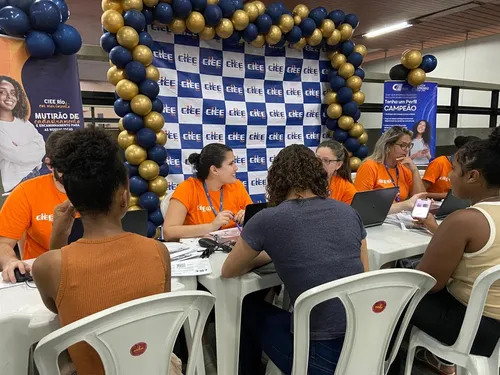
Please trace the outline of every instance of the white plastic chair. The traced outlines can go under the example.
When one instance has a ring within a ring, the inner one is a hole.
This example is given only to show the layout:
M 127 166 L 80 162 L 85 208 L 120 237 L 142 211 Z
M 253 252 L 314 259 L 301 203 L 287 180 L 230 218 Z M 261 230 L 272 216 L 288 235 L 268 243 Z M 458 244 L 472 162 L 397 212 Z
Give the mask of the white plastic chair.
M 406 364 L 405 375 L 410 375 L 415 353 L 417 347 L 423 347 L 427 349 L 437 356 L 457 365 L 458 373 L 464 373 L 462 369 L 466 369 L 471 375 L 494 375 L 499 374 L 500 360 L 500 340 L 495 349 L 491 357 L 486 357 L 470 354 L 471 348 L 479 326 L 490 286 L 496 281 L 500 279 L 500 264 L 483 272 L 476 280 L 473 286 L 463 323 L 456 342 L 452 346 L 447 346 L 415 327 L 412 329 L 408 351 Z
M 294 310 L 294 346 L 292 375 L 307 375 L 309 353 L 310 313 L 315 306 L 325 301 L 338 297 L 346 309 L 347 327 L 342 352 L 334 374 L 343 375 L 379 375 L 386 374 L 396 355 L 411 317 L 417 305 L 423 297 L 435 284 L 436 280 L 424 272 L 412 270 L 393 269 L 368 272 L 352 276 L 324 284 L 302 293 L 296 300 Z M 389 357 L 385 360 L 392 336 L 406 306 L 406 311 L 398 332 Z M 278 368 L 270 360 L 266 375 L 282 374 Z
M 193 292 L 174 292 L 155 295 L 128 302 L 102 311 L 65 326 L 42 339 L 35 350 L 35 362 L 41 375 L 60 375 L 57 360 L 61 352 L 73 344 L 84 341 L 93 347 L 99 355 L 107 375 L 135 375 L 139 374 L 158 375 L 168 374 L 171 354 L 180 329 L 192 311 L 198 312 L 194 328 L 193 343 L 190 349 L 186 375 L 195 375 L 197 357 L 201 354 L 201 339 L 206 320 L 215 302 L 215 298 L 207 292 L 191 291 Z

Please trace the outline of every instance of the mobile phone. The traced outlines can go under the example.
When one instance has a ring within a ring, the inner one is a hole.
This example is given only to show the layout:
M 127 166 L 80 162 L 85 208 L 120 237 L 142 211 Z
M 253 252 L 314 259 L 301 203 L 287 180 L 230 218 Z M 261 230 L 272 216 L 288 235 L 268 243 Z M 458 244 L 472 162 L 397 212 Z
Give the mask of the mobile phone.
M 418 219 L 426 219 L 429 213 L 431 206 L 431 200 L 425 199 L 418 199 L 416 202 L 411 214 L 412 217 Z

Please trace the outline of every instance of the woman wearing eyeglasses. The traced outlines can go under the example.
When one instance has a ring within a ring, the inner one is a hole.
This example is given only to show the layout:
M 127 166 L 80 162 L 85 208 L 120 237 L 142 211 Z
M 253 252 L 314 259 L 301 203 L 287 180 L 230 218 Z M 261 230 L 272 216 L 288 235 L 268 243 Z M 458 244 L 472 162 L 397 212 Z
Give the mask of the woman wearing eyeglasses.
M 351 172 L 349 164 L 349 157 L 348 152 L 343 145 L 336 141 L 332 140 L 328 140 L 321 143 L 316 150 L 316 155 L 321 161 L 326 172 L 327 172 L 329 184 L 329 197 L 336 200 L 343 202 L 350 205 L 356 192 L 356 189 L 353 184 L 351 178 Z
M 414 204 L 418 198 L 422 198 L 426 191 L 417 168 L 413 161 L 408 155 L 413 146 L 412 139 L 412 132 L 403 127 L 395 126 L 386 131 L 379 139 L 376 144 L 374 151 L 361 166 L 357 172 L 354 186 L 359 191 L 363 191 L 395 187 L 398 187 L 398 193 L 389 213 L 391 214 L 412 209 Z

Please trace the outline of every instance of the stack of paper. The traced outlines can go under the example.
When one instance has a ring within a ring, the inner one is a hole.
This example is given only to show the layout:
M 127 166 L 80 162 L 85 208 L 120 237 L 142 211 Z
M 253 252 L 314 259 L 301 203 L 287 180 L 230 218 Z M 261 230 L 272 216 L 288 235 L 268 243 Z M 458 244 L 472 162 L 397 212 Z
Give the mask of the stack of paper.
M 209 274 L 212 272 L 209 259 L 200 257 L 204 249 L 198 245 L 198 240 L 194 241 L 194 240 L 189 243 L 167 242 L 163 244 L 169 249 L 171 261 L 171 273 L 172 277 L 180 277 L 195 276 Z

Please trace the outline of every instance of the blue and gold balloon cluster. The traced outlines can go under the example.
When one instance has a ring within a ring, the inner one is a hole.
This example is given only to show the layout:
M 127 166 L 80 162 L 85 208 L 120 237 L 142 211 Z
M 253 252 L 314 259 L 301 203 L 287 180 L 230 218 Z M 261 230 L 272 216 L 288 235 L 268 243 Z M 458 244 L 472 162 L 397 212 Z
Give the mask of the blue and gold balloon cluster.
M 51 57 L 55 54 L 72 55 L 76 53 L 80 50 L 82 43 L 81 35 L 75 28 L 64 23 L 68 20 L 70 13 L 65 0 L 0 0 L 0 34 L 16 37 L 25 38 L 26 48 L 30 55 L 35 58 L 44 59 Z
M 402 54 L 401 63 L 391 68 L 389 75 L 392 80 L 402 80 L 406 81 L 411 85 L 415 87 L 425 82 L 426 80 L 426 73 L 430 73 L 436 69 L 438 61 L 434 55 L 426 55 L 422 56 L 422 53 L 418 50 L 407 50 Z

